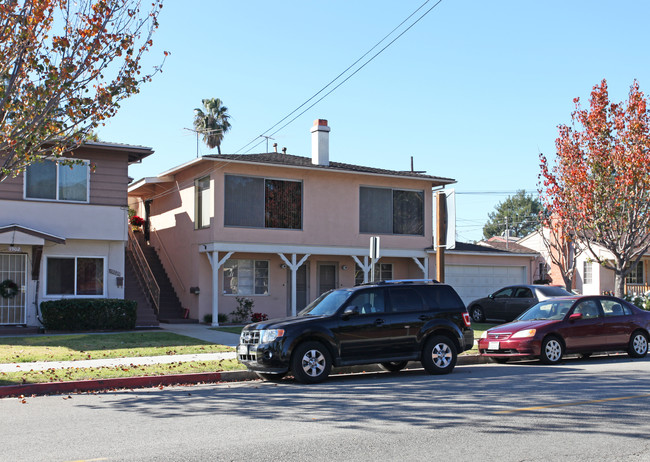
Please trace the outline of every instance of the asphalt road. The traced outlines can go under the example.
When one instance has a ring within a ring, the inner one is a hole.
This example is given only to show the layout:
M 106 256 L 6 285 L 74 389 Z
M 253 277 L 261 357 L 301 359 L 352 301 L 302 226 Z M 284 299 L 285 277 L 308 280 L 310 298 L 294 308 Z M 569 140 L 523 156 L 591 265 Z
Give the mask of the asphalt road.
M 300 461 L 395 460 L 440 461 L 463 460 L 502 461 L 650 461 L 650 359 L 632 360 L 622 355 L 618 357 L 567 360 L 560 366 L 545 366 L 535 362 L 503 365 L 492 364 L 457 367 L 451 375 L 435 377 L 418 370 L 395 374 L 374 374 L 334 377 L 316 386 L 303 386 L 286 379 L 282 384 L 250 382 L 87 394 L 26 398 L 24 403 L 15 398 L 0 399 L 0 460 L 14 461 L 131 460 L 146 461 L 267 460 Z

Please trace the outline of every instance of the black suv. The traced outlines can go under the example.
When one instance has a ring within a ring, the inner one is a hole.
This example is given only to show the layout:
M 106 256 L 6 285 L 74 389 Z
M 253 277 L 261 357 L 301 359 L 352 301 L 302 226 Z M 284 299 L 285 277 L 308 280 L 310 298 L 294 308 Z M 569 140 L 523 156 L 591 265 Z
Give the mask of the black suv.
M 452 372 L 457 360 L 457 354 L 472 347 L 474 340 L 469 315 L 461 299 L 451 286 L 428 280 L 396 280 L 360 285 L 353 288 L 332 290 L 324 294 L 310 304 L 296 316 L 247 325 L 242 331 L 237 351 L 238 360 L 266 380 L 279 380 L 290 370 L 297 381 L 304 383 L 317 383 L 327 378 L 332 366 L 343 366 L 378 363 L 386 370 L 396 372 L 404 368 L 410 360 L 420 361 L 429 374 L 444 374 Z

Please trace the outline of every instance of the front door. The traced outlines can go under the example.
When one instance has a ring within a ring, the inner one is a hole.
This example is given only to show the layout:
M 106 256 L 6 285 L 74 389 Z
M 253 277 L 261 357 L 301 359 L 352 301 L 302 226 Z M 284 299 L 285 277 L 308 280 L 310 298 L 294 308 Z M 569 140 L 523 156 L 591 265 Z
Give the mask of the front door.
M 337 287 L 337 263 L 326 263 L 322 262 L 318 264 L 318 296 L 324 293 Z
M 309 262 L 306 262 L 299 267 L 296 273 L 296 313 L 300 312 L 308 304 L 309 294 Z M 288 290 L 287 297 L 288 302 L 287 305 L 287 317 L 292 315 L 291 295 L 292 291 L 291 280 L 291 270 L 287 270 L 287 286 Z
M 26 254 L 0 254 L 0 283 L 8 280 L 14 282 L 18 287 L 18 291 L 15 296 L 7 298 L 0 296 L 0 325 L 7 325 L 26 324 L 26 297 L 25 290 L 27 278 L 26 273 Z

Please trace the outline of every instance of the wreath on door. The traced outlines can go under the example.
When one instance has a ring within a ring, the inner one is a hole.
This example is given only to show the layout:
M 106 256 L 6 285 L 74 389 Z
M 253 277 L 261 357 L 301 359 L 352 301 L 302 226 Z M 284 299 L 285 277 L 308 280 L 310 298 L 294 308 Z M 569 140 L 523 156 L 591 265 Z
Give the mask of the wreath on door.
M 6 279 L 0 283 L 0 296 L 7 299 L 15 297 L 18 293 L 19 287 L 15 282 L 9 279 Z

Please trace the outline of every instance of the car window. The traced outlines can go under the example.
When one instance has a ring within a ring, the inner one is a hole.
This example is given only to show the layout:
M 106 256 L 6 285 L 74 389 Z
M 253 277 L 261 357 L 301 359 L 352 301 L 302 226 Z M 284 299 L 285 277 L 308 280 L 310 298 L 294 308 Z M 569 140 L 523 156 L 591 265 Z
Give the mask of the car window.
M 392 311 L 396 312 L 423 311 L 423 301 L 419 294 L 411 288 L 391 288 L 389 292 L 390 294 L 390 299 L 392 307 Z
M 505 288 L 494 293 L 493 296 L 495 298 L 506 298 L 511 297 L 514 289 L 512 288 Z
M 572 294 L 563 288 L 555 286 L 546 286 L 544 287 L 537 287 L 536 290 L 538 293 L 546 297 L 553 297 L 568 296 Z
M 350 298 L 348 306 L 355 306 L 359 308 L 359 313 L 362 315 L 366 314 L 381 313 L 385 312 L 384 293 L 384 289 L 370 289 L 368 290 L 360 291 Z
M 564 318 L 574 302 L 574 300 L 550 300 L 541 302 L 535 305 L 518 317 L 517 320 L 527 321 L 536 320 L 560 320 Z
M 334 314 L 343 304 L 352 293 L 352 291 L 345 289 L 340 289 L 327 292 L 323 294 L 298 313 L 298 316 L 317 316 L 324 315 L 326 316 Z
M 533 296 L 531 290 L 528 288 L 523 287 L 517 289 L 514 296 L 516 298 L 532 298 Z
M 575 308 L 574 313 L 581 313 L 584 319 L 595 318 L 599 317 L 599 313 L 598 304 L 593 300 L 586 300 L 579 303 Z
M 436 311 L 445 310 L 464 310 L 465 306 L 461 298 L 450 286 L 444 285 L 431 285 L 429 286 L 416 286 L 415 288 L 424 299 L 426 304 L 430 310 Z
M 630 314 L 629 309 L 627 313 L 625 311 L 622 304 L 617 301 L 613 300 L 601 300 L 601 305 L 603 309 L 605 317 L 624 316 L 622 315 Z

